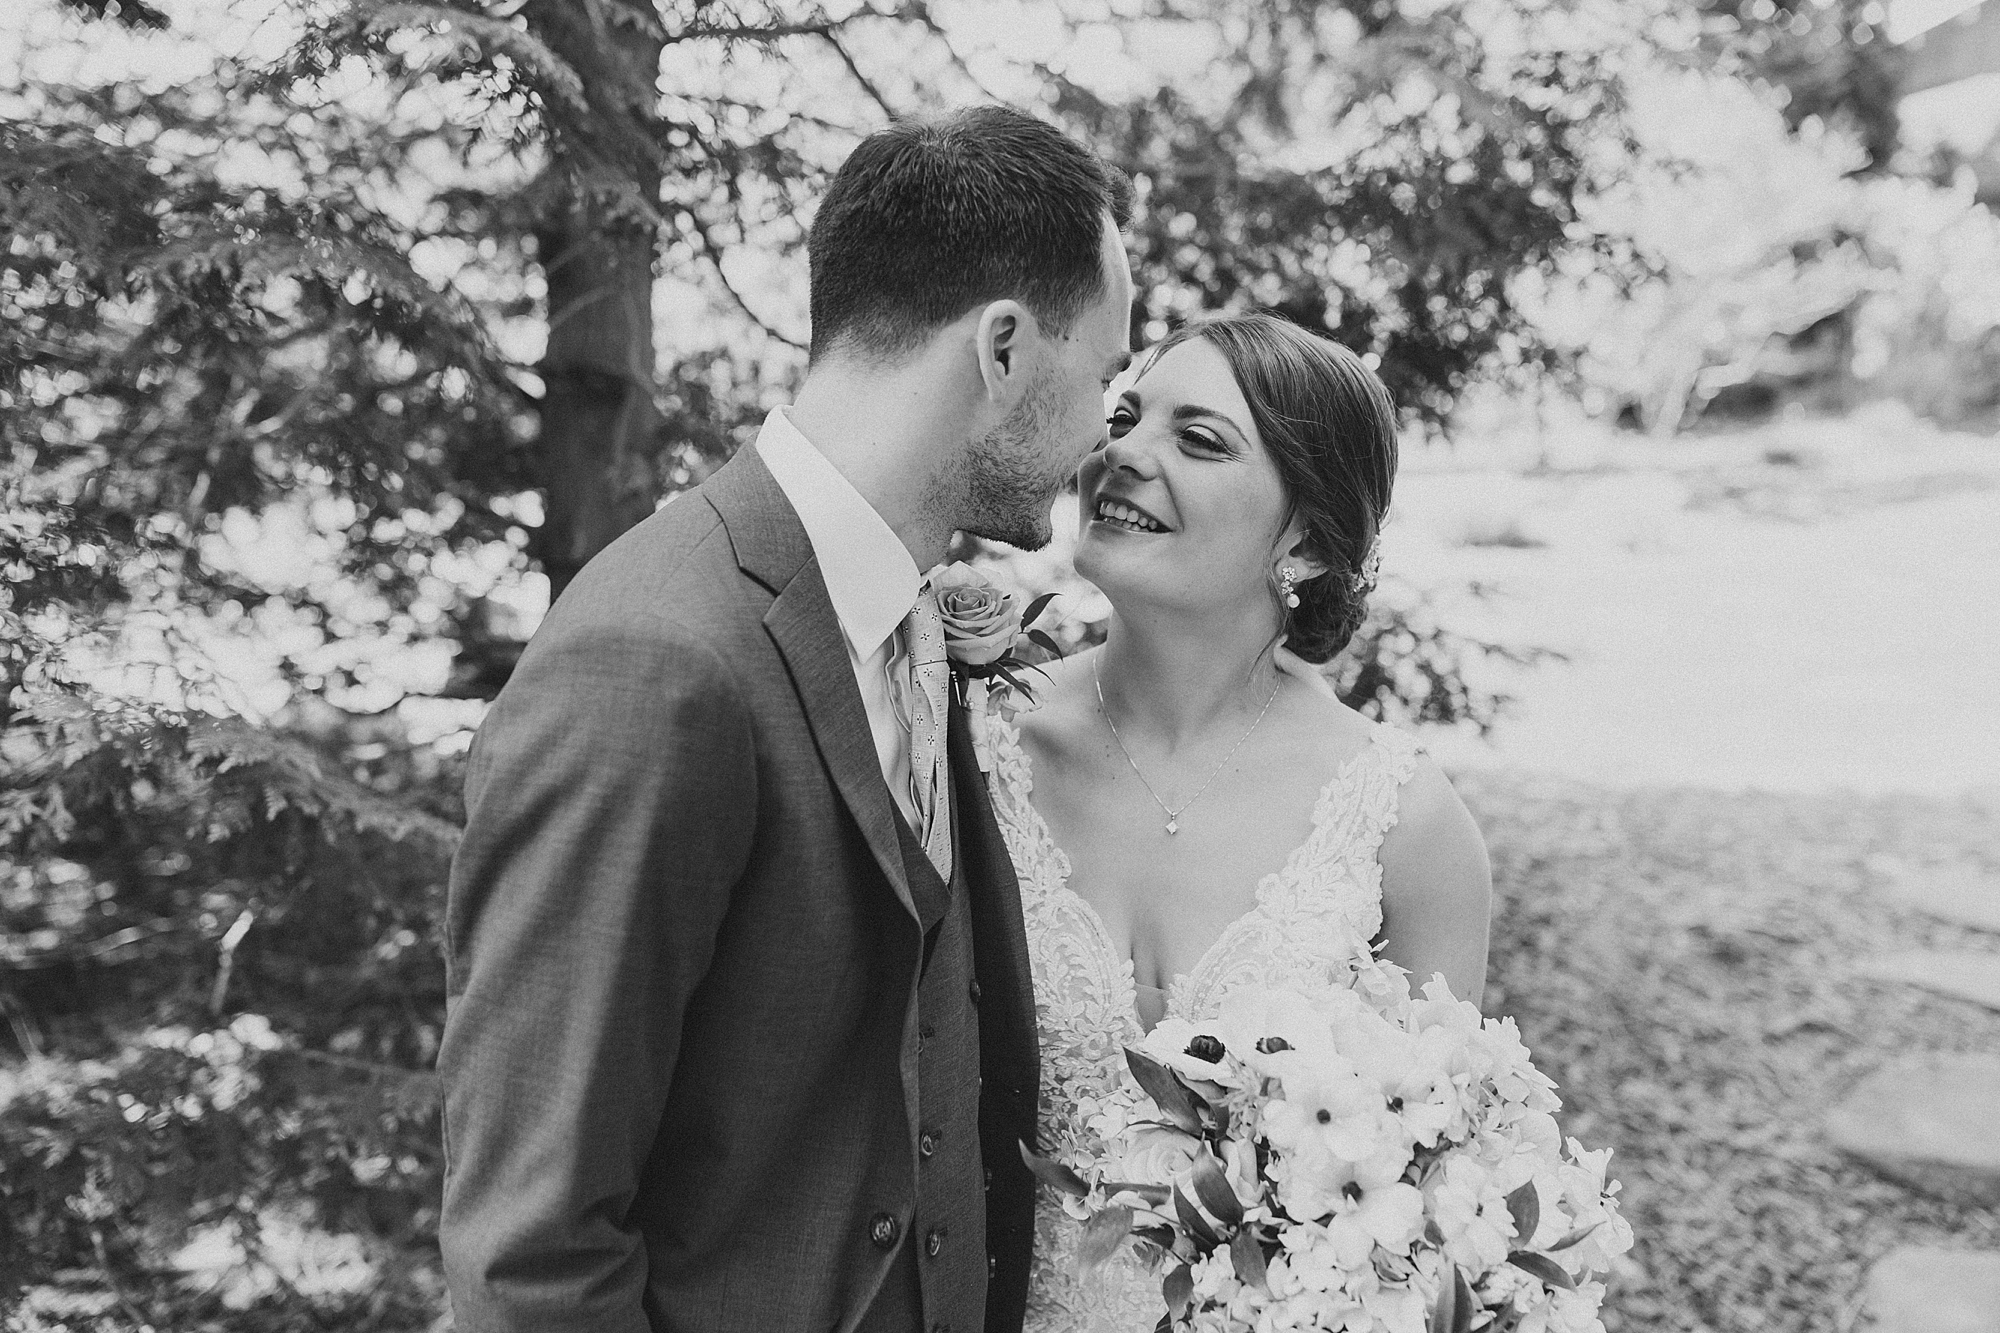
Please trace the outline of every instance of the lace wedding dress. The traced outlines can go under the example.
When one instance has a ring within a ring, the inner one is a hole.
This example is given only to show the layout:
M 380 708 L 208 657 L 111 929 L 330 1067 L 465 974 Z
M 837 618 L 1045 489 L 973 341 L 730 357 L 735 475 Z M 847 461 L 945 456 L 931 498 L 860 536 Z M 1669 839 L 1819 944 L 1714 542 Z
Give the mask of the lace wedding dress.
M 1174 978 L 1167 992 L 1166 1016 L 1193 1019 L 1213 1016 L 1226 993 L 1245 984 L 1282 984 L 1307 989 L 1328 983 L 1350 929 L 1371 940 L 1382 927 L 1380 842 L 1396 821 L 1399 789 L 1414 771 L 1418 747 L 1404 734 L 1377 724 L 1369 742 L 1325 785 L 1313 811 L 1311 832 L 1280 869 L 1259 882 L 1254 907 L 1223 931 L 1189 973 Z M 1040 1149 L 1063 1157 L 1079 1146 L 1078 1099 L 1107 1090 L 1124 1068 L 1123 1046 L 1142 1037 L 1132 962 L 1118 955 L 1095 909 L 1069 888 L 1070 862 L 1031 803 L 1032 767 L 1011 721 L 991 718 L 994 766 L 991 785 L 995 812 L 1020 882 L 1034 986 L 1041 1056 Z M 1163 1311 L 1158 1274 L 1148 1271 L 1126 1247 L 1092 1276 L 1081 1276 L 1075 1256 L 1081 1230 L 1045 1186 L 1037 1205 L 1035 1248 L 1025 1333 L 1150 1333 Z

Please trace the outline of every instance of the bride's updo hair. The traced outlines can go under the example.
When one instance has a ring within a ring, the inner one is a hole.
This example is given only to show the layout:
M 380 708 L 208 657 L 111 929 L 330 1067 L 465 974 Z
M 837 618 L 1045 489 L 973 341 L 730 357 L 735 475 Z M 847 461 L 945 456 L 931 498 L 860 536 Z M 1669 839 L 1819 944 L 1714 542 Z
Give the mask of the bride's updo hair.
M 1339 653 L 1364 621 L 1374 577 L 1369 558 L 1389 506 L 1398 453 L 1394 404 L 1380 380 L 1355 352 L 1274 315 L 1256 313 L 1194 321 L 1174 331 L 1156 348 L 1156 356 L 1180 344 L 1201 338 L 1223 354 L 1247 403 L 1264 446 L 1276 466 L 1290 504 L 1285 523 L 1297 518 L 1303 525 L 1305 550 L 1327 567 L 1326 574 L 1297 584 L 1298 608 L 1279 607 L 1285 618 L 1286 646 L 1308 663 L 1321 664 Z

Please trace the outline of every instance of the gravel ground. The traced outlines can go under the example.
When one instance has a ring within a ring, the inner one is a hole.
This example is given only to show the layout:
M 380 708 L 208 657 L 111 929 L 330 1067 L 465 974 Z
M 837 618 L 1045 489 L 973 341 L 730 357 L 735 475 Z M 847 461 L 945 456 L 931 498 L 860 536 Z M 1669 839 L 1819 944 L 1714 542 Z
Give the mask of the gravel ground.
M 2000 1051 L 2000 1016 L 1966 1003 L 1852 978 L 1851 965 L 1870 954 L 1905 947 L 1965 948 L 2000 953 L 2000 941 L 1891 907 L 1881 893 L 1898 875 L 1967 867 L 2000 876 L 2000 806 L 1971 797 L 1740 794 L 1688 788 L 1610 790 L 1563 779 L 1488 771 L 1461 773 L 1457 783 L 1487 832 L 1498 890 L 1489 1012 L 1511 1013 L 1566 1099 L 1565 1127 L 1592 1146 L 1610 1145 L 1639 1240 L 1625 1271 L 1614 1275 L 1606 1322 L 1612 1333 L 1710 1330 L 1714 1333 L 1832 1333 L 1852 1328 L 1868 1264 L 1903 1242 L 2000 1249 L 2000 1213 L 1928 1201 L 1846 1162 L 1826 1144 L 1821 1115 L 1849 1086 L 1885 1061 L 1913 1049 Z

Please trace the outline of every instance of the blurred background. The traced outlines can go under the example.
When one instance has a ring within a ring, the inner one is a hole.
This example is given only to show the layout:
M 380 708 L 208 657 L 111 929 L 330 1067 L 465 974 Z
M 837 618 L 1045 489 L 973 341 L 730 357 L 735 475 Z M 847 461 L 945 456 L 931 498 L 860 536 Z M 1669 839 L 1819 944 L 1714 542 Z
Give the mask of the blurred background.
M 875 0 L 871 5 L 702 0 L 0 0 L 0 1304 L 8 1330 L 448 1330 L 435 1242 L 441 1162 L 433 1062 L 444 1008 L 437 934 L 466 744 L 554 594 L 608 540 L 718 467 L 798 380 L 806 335 L 803 234 L 828 171 L 890 115 L 989 99 L 1033 108 L 1133 175 L 1137 345 L 1200 311 L 1270 307 L 1364 352 L 1404 409 L 1405 456 L 1373 619 L 1332 671 L 1350 703 L 1415 730 L 1451 771 L 1485 828 L 1497 874 L 1492 1012 L 1512 1013 L 1565 1096 L 1571 1133 L 1613 1147 L 1640 1245 L 1611 1282 L 1612 1330 L 1995 1330 L 2000 1273 L 2000 453 L 2000 0 Z M 1107 610 L 1052 548 L 968 550 L 1021 590 L 1059 590 L 1066 639 L 1088 641 Z

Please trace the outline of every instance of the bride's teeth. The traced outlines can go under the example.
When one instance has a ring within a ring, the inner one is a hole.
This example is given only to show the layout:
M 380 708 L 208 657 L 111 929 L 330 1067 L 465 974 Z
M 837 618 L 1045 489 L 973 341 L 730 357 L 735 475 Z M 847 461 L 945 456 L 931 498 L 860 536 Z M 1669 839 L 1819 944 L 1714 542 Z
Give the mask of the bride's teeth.
M 1137 531 L 1153 533 L 1165 531 L 1163 526 L 1136 510 L 1114 501 L 1100 501 L 1097 508 L 1097 517 L 1101 520 L 1116 523 Z

